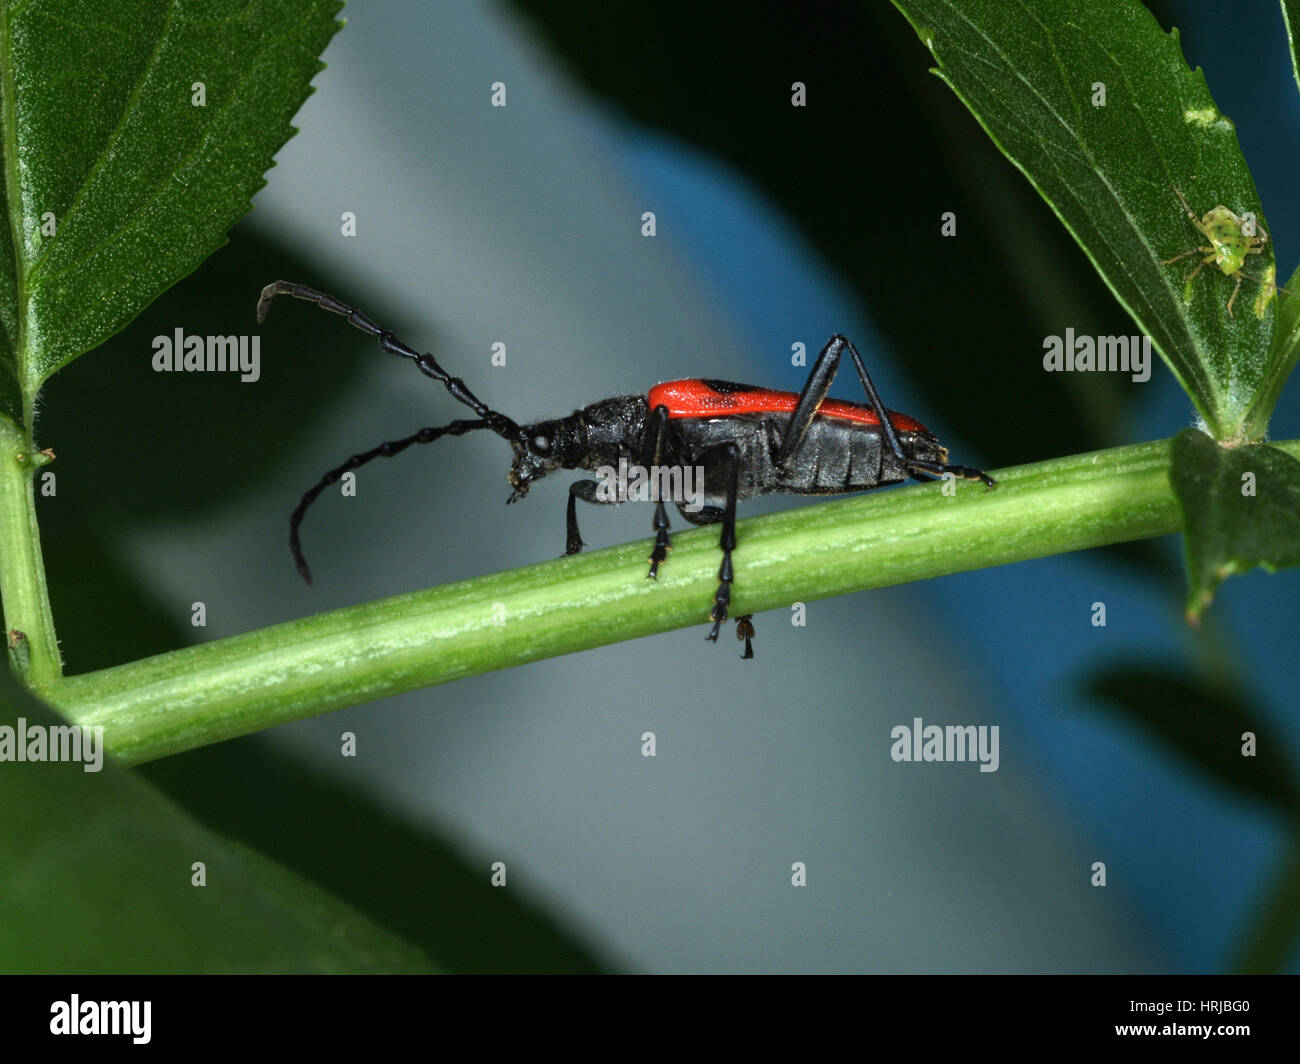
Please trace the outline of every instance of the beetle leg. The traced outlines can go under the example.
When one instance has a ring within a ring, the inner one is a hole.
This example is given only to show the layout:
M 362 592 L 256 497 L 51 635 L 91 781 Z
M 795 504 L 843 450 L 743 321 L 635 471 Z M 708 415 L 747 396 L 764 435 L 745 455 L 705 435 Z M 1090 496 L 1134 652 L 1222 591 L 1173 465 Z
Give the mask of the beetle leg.
M 705 506 L 694 512 L 686 509 L 685 504 L 678 502 L 677 507 L 682 517 L 689 522 L 701 526 L 722 522 L 725 517 L 725 510 L 719 507 Z M 736 618 L 736 634 L 738 639 L 745 640 L 745 650 L 741 658 L 751 660 L 754 656 L 752 642 L 755 632 L 752 613 Z
M 750 659 L 754 657 L 752 642 L 755 632 L 752 618 L 753 614 L 748 614 L 735 619 L 737 625 L 736 632 L 737 638 L 743 640 L 745 644 L 745 649 L 741 659 Z
M 996 481 L 980 471 L 967 467 L 917 461 L 907 455 L 900 441 L 889 412 L 882 403 L 860 355 L 852 341 L 840 334 L 835 334 L 822 350 L 796 405 L 777 456 L 777 464 L 781 465 L 797 448 L 828 392 L 844 351 L 848 351 L 873 411 L 878 419 L 886 445 L 899 462 L 909 468 L 936 475 L 949 471 L 965 479 L 981 479 L 991 487 Z
M 992 487 L 997 483 L 994 479 L 976 468 L 910 459 L 907 462 L 908 467 L 914 474 L 918 471 L 936 477 L 941 477 L 946 473 L 950 473 L 959 478 L 971 480 L 982 480 L 988 487 Z M 915 477 L 915 479 L 927 479 L 924 477 Z
M 788 423 L 776 457 L 776 465 L 783 466 L 798 448 L 827 395 L 839 365 L 840 359 L 846 339 L 837 334 L 823 348 L 811 371 Z
M 721 522 L 724 518 L 725 512 L 721 507 L 709 506 L 704 506 L 699 510 L 693 513 L 685 508 L 685 504 L 678 502 L 677 508 L 681 516 L 690 523 L 699 526 L 705 526 Z
M 718 575 L 719 585 L 714 597 L 714 603 L 710 614 L 713 624 L 707 639 L 716 642 L 721 626 L 727 619 L 734 573 L 732 554 L 736 546 L 735 522 L 740 470 L 740 450 L 733 442 L 709 449 L 701 456 L 700 463 L 705 466 L 714 465 L 723 466 L 726 470 L 726 499 L 723 513 L 720 545 L 723 555 Z M 752 623 L 748 628 L 752 636 Z
M 659 405 L 653 410 L 648 418 L 642 444 L 642 463 L 652 477 L 662 484 L 662 479 L 659 475 L 659 468 L 662 463 L 667 439 L 669 412 L 665 406 Z M 669 521 L 664 500 L 661 496 L 656 502 L 653 522 L 656 538 L 649 560 L 650 566 L 646 578 L 657 579 L 658 566 L 664 562 L 671 547 L 669 532 Z
M 565 556 L 579 553 L 585 545 L 581 539 L 577 521 L 576 504 L 578 499 L 591 504 L 604 504 L 604 500 L 598 499 L 596 494 L 598 486 L 597 482 L 592 480 L 582 480 L 570 484 L 566 515 L 566 541 Z
M 881 402 L 860 355 L 850 339 L 837 333 L 827 343 L 816 361 L 789 421 L 776 458 L 776 464 L 782 467 L 798 448 L 827 395 L 845 350 L 849 353 L 872 408 L 879 421 L 886 444 L 894 455 L 902 461 L 907 458 L 888 412 Z

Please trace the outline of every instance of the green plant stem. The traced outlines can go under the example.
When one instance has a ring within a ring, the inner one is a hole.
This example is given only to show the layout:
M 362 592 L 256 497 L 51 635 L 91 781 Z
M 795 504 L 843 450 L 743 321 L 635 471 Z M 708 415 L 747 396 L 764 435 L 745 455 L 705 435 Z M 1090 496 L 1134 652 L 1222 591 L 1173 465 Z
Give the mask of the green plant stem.
M 61 674 L 61 662 L 48 595 L 35 508 L 34 474 L 39 465 L 29 435 L 7 418 L 0 416 L 0 598 L 3 602 L 6 641 L 11 647 L 11 660 L 27 683 L 38 690 L 57 680 Z
M 704 626 L 719 564 L 716 529 L 675 535 L 673 552 L 656 583 L 643 578 L 648 545 L 638 542 L 351 607 L 60 681 L 44 694 L 78 723 L 104 726 L 107 748 L 126 763 L 137 763 L 354 704 L 523 663 L 687 626 Z M 1173 532 L 1179 528 L 1178 510 L 1168 476 L 1170 441 L 1164 440 L 998 471 L 996 489 L 962 481 L 952 497 L 935 484 L 830 502 L 741 522 L 732 617 L 819 598 Z M 735 653 L 707 648 L 701 638 L 698 654 Z M 1280 446 L 1300 456 L 1300 440 Z

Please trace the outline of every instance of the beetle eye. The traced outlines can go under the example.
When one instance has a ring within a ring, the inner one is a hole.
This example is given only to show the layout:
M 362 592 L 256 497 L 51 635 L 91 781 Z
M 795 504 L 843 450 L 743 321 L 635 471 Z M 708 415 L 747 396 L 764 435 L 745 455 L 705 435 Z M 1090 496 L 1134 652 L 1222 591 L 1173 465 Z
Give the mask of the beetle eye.
M 532 445 L 533 450 L 542 455 L 548 455 L 551 449 L 551 443 L 548 437 L 540 435 L 533 438 Z

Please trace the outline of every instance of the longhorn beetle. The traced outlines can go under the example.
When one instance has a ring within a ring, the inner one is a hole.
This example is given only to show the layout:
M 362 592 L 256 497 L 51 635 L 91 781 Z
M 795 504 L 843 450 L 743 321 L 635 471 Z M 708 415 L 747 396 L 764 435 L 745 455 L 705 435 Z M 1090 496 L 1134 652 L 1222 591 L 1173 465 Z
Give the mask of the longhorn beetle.
M 721 523 L 719 583 L 710 612 L 712 626 L 706 638 L 715 642 L 728 614 L 734 571 L 736 501 L 772 492 L 812 495 L 858 492 L 914 478 L 922 481 L 948 474 L 994 486 L 994 479 L 977 469 L 947 463 L 947 451 L 919 421 L 884 408 L 857 349 L 847 337 L 834 335 L 822 350 L 801 393 L 776 391 L 713 379 L 687 379 L 657 384 L 646 394 L 602 399 L 565 417 L 521 425 L 477 399 L 460 378 L 449 375 L 429 353 L 419 353 L 357 309 L 325 293 L 297 283 L 277 281 L 264 287 L 257 305 L 257 321 L 264 321 L 274 297 L 285 295 L 316 304 L 377 339 L 382 350 L 408 359 L 478 416 L 426 429 L 355 455 L 327 473 L 305 493 L 290 518 L 290 548 L 299 573 L 308 584 L 312 579 L 300 544 L 300 526 L 308 506 L 346 473 L 376 458 L 394 456 L 410 446 L 486 428 L 510 442 L 514 457 L 507 478 L 513 490 L 507 504 L 525 497 L 533 482 L 558 469 L 597 470 L 627 461 L 651 468 L 699 466 L 704 470 L 704 497 L 717 503 L 692 512 L 677 500 L 677 509 L 687 521 L 699 525 Z M 602 497 L 595 480 L 579 480 L 568 487 L 565 555 L 577 554 L 584 546 L 577 523 L 576 502 L 599 503 L 621 501 Z M 826 399 L 845 350 L 850 355 L 869 404 Z M 671 547 L 665 502 L 661 493 L 655 508 L 648 578 L 655 578 Z M 745 641 L 744 658 L 752 658 L 753 615 L 737 617 L 737 637 Z

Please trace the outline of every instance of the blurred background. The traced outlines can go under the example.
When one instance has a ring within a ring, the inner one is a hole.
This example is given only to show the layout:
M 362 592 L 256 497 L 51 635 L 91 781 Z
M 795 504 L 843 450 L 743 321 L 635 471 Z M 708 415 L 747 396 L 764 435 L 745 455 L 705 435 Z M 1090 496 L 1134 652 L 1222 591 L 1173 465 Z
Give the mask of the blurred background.
M 351 453 L 465 413 L 443 391 L 333 317 L 284 302 L 263 327 L 260 382 L 150 371 L 157 333 L 249 333 L 261 285 L 282 276 L 338 293 L 462 376 L 483 399 L 519 420 L 553 416 L 672 377 L 701 375 L 798 390 L 807 371 L 790 365 L 794 342 L 814 353 L 837 330 L 855 338 L 887 403 L 933 427 L 960 462 L 988 469 L 1171 435 L 1193 419 L 1190 404 L 1161 362 L 1145 385 L 1118 376 L 1043 374 L 1044 335 L 1135 331 L 1047 207 L 928 68 L 932 58 L 890 4 L 712 5 L 373 0 L 350 7 L 289 143 L 231 242 L 109 344 L 50 382 L 37 438 L 58 452 L 58 496 L 39 500 L 55 614 L 69 672 L 80 672 L 328 609 L 559 556 L 566 478 L 549 481 L 506 510 L 508 448 L 490 437 L 447 440 L 365 468 L 354 499 L 327 493 L 303 526 L 317 586 L 300 583 L 285 547 L 287 517 L 303 490 Z M 742 663 L 733 640 L 707 645 L 703 625 L 361 706 L 142 768 L 202 821 L 314 879 L 454 970 L 1033 972 L 1217 971 L 1248 963 L 1300 968 L 1289 912 L 1299 908 L 1290 822 L 1272 806 L 1215 780 L 1168 741 L 1171 730 L 1234 745 L 1245 721 L 1271 750 L 1300 764 L 1295 696 L 1298 574 L 1250 575 L 1226 584 L 1200 632 L 1184 625 L 1181 540 L 1172 537 L 808 604 L 806 628 L 780 610 L 758 616 L 757 659 Z M 1284 278 L 1295 265 L 1300 225 L 1294 193 L 1300 111 L 1280 17 L 1270 4 L 1236 6 L 1226 34 L 1222 4 L 1155 4 L 1237 130 L 1257 181 Z M 928 723 L 999 724 L 1001 768 L 892 762 L 890 728 L 920 715 Z M 581 514 L 592 547 L 649 537 L 649 506 Z M 1290 386 L 1273 421 L 1275 438 L 1300 436 L 1300 398 Z M 804 502 L 771 498 L 746 505 L 745 516 Z M 507 890 L 486 886 L 496 860 L 511 870 Z M 357 733 L 359 757 L 339 757 L 341 732 Z M 190 628 L 192 602 L 207 604 L 207 628 Z M 942 212 L 956 212 L 958 237 L 940 237 Z M 790 886 L 792 862 L 807 864 L 808 887 Z M 644 731 L 657 734 L 658 757 L 639 755 Z M 790 106 L 794 81 L 807 84 L 807 107 Z M 493 82 L 505 83 L 507 107 L 489 106 Z M 656 213 L 657 236 L 641 236 L 642 212 Z M 1106 887 L 1089 885 L 1095 861 L 1107 865 Z M 356 212 L 356 236 L 340 235 L 344 211 Z

